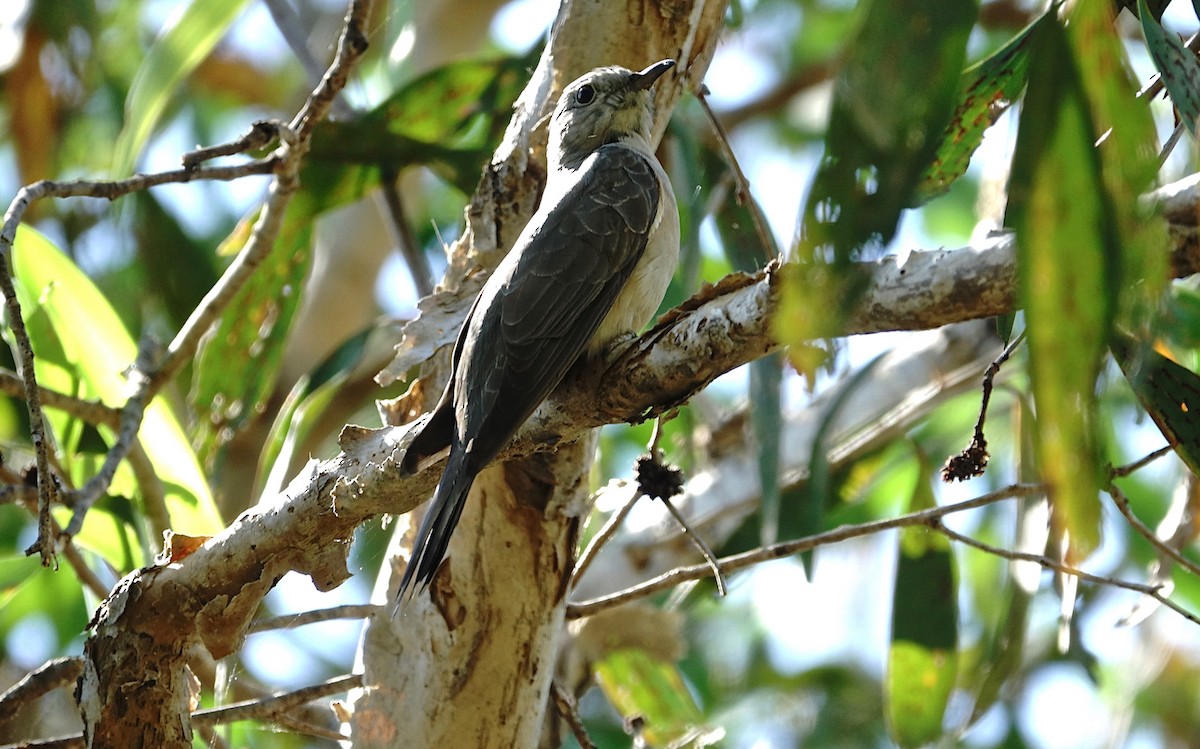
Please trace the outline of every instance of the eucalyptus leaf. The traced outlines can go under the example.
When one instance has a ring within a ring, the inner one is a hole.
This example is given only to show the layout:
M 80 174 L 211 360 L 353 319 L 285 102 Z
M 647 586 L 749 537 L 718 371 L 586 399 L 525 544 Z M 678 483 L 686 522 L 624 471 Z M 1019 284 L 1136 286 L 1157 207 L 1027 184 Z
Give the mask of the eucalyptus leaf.
M 114 175 L 124 175 L 132 171 L 136 159 L 181 84 L 215 47 L 247 5 L 249 0 L 194 0 L 175 17 L 174 22 L 162 32 L 140 65 L 125 102 L 125 124 L 114 145 L 113 170 Z
M 13 256 L 14 271 L 30 294 L 39 300 L 70 364 L 85 387 L 80 394 L 116 405 L 123 404 L 130 390 L 122 374 L 136 359 L 137 347 L 107 300 L 84 273 L 45 236 L 25 225 L 17 233 Z M 139 433 L 140 441 L 162 483 L 173 529 L 192 535 L 214 534 L 224 526 L 184 430 L 166 401 L 158 397 L 147 406 Z M 115 482 L 112 491 L 134 493 L 135 484 L 126 484 L 124 490 Z M 100 430 L 110 441 L 114 436 L 106 426 Z
M 941 737 L 946 709 L 957 679 L 958 596 L 954 555 L 947 538 L 929 528 L 919 526 L 901 529 L 892 605 L 892 623 L 885 691 L 888 730 L 894 742 L 907 749 L 933 743 Z M 914 511 L 936 507 L 936 502 L 929 481 L 931 470 L 925 460 L 907 509 Z
M 1098 138 L 1075 58 L 1061 24 L 1048 24 L 1038 36 L 1032 51 L 1029 86 L 1022 111 L 1010 184 L 1006 223 L 1016 228 L 1021 294 L 1026 314 L 1033 390 L 1037 410 L 1039 463 L 1049 488 L 1057 528 L 1069 536 L 1068 558 L 1077 562 L 1099 544 L 1102 466 L 1095 421 L 1095 384 L 1115 313 L 1120 268 L 1118 234 L 1094 144 Z
M 1053 10 L 1043 14 L 992 55 L 967 69 L 963 74 L 959 101 L 934 158 L 922 174 L 914 195 L 913 205 L 920 205 L 944 193 L 954 181 L 965 174 L 972 156 L 982 142 L 985 133 L 1019 96 L 1026 84 L 1029 58 L 1028 51 L 1030 40 L 1044 23 L 1055 23 Z
M 1180 120 L 1194 137 L 1197 130 L 1197 122 L 1200 117 L 1200 63 L 1195 54 L 1186 47 L 1175 34 L 1167 32 L 1156 18 L 1146 9 L 1145 0 L 1138 0 L 1139 15 L 1150 55 L 1165 87 L 1179 113 Z

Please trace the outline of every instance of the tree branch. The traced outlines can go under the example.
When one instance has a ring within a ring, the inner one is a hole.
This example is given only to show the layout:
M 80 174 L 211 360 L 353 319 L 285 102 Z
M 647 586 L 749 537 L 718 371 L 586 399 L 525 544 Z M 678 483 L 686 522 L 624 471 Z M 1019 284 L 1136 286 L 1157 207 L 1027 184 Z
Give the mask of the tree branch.
M 1122 515 L 1134 530 L 1145 539 L 1157 550 L 1159 554 L 1175 562 L 1194 576 L 1200 578 L 1200 565 L 1188 559 L 1178 550 L 1162 540 L 1134 514 L 1130 506 L 1128 499 L 1115 483 L 1110 483 L 1108 491 L 1115 504 Z
M 217 724 L 248 720 L 259 720 L 270 723 L 286 719 L 285 713 L 319 698 L 346 692 L 363 685 L 361 676 L 352 674 L 335 678 L 323 683 L 256 700 L 249 700 L 230 705 L 201 710 L 192 714 L 192 720 L 197 724 Z M 319 730 L 314 734 L 327 738 L 346 739 L 341 734 L 329 735 L 327 731 Z
M 41 402 L 44 407 L 55 408 L 75 416 L 93 425 L 101 425 L 117 428 L 120 420 L 120 410 L 109 406 L 100 401 L 84 399 L 42 387 L 39 393 Z M 11 371 L 0 369 L 0 392 L 18 398 L 25 398 L 25 382 L 17 375 Z
M 202 641 L 217 658 L 228 652 L 229 636 L 239 642 L 260 597 L 251 595 L 252 607 L 241 612 L 235 634 L 227 631 L 205 632 L 205 623 L 215 614 L 209 605 L 238 610 L 242 585 L 265 592 L 279 577 L 259 578 L 254 571 L 241 569 L 225 588 L 201 585 L 190 600 L 184 588 L 146 586 L 162 595 L 149 598 L 167 608 L 156 611 L 141 609 L 153 622 L 128 615 L 142 603 L 140 582 L 167 569 L 183 567 L 177 561 L 167 566 L 143 569 L 126 578 L 100 608 L 93 622 L 94 632 L 84 645 L 85 667 L 78 695 L 88 743 L 112 746 L 142 744 L 183 748 L 192 745 L 188 706 L 189 683 L 184 672 L 184 654 L 191 645 Z M 144 404 L 192 358 L 201 338 L 226 309 L 240 288 L 249 280 L 274 243 L 287 205 L 299 186 L 299 172 L 316 124 L 325 117 L 367 44 L 365 31 L 371 0 L 351 0 L 335 57 L 325 76 L 289 125 L 277 130 L 282 142 L 272 163 L 274 176 L 267 198 L 251 236 L 241 253 L 189 318 L 153 369 L 136 374 L 142 381 L 122 412 L 122 430 L 137 430 Z M 259 567 L 258 574 L 288 565 L 282 560 L 295 558 L 295 551 L 279 547 L 276 559 Z M 344 549 L 337 575 L 314 566 L 314 580 L 345 577 Z M 26 391 L 33 411 L 36 404 L 37 385 L 26 378 Z M 311 557 L 328 563 L 330 549 L 337 555 L 338 543 Z M 0 254 L 11 246 L 10 238 L 7 245 L 0 243 Z M 342 537 L 348 540 L 353 525 Z
M 721 570 L 728 573 L 769 561 L 812 550 L 819 547 L 896 528 L 930 524 L 943 516 L 1015 498 L 1034 496 L 1045 492 L 1043 486 L 1035 484 L 1015 484 L 970 500 L 890 518 L 842 527 L 799 539 L 774 544 L 718 560 Z M 568 605 L 568 618 L 574 619 L 588 616 L 622 604 L 637 600 L 688 581 L 704 579 L 713 575 L 713 568 L 707 562 L 678 568 L 649 580 L 609 595 Z
M 311 464 L 279 497 L 252 508 L 190 556 L 130 574 L 98 611 L 86 651 L 89 666 L 83 682 L 84 710 L 93 739 L 105 708 L 128 709 L 123 720 L 164 727 L 162 745 L 188 745 L 190 729 L 180 703 L 188 691 L 177 678 L 181 653 L 200 643 L 219 658 L 240 646 L 264 594 L 289 570 L 310 574 L 318 588 L 331 588 L 347 578 L 346 556 L 355 527 L 375 514 L 406 512 L 427 496 L 437 472 L 403 478 L 396 465 L 411 432 L 409 426 L 372 430 L 351 427 L 342 432 L 342 453 L 332 460 Z M 565 386 L 535 417 L 502 456 L 507 459 L 527 457 L 577 440 L 589 429 L 600 424 L 639 419 L 686 400 L 720 374 L 777 348 L 766 324 L 778 301 L 780 269 L 774 266 L 756 275 L 732 277 L 705 292 L 643 337 L 607 357 L 603 366 Z M 1011 311 L 1014 303 L 1015 261 L 1010 237 L 999 237 L 981 248 L 919 253 L 869 264 L 872 281 L 860 313 L 852 318 L 846 334 L 932 327 Z M 334 65 L 285 133 L 287 140 L 270 165 L 276 181 L 246 249 L 181 330 L 150 377 L 150 393 L 173 377 L 194 352 L 200 337 L 226 309 L 237 288 L 253 273 L 273 238 L 296 182 L 298 167 L 314 125 L 327 112 L 363 44 L 362 25 L 368 3 L 355 2 Z M 492 189 L 506 204 L 486 222 L 469 217 L 484 249 L 502 248 L 520 226 L 507 212 L 517 215 L 515 191 L 509 193 L 495 163 L 480 190 Z M 518 118 L 524 131 L 510 143 L 515 161 L 527 159 L 536 112 L 531 103 L 554 86 L 550 71 L 544 70 Z M 111 705 L 98 695 L 138 686 L 137 702 L 120 704 L 116 693 Z M 131 640 L 145 650 L 126 665 L 118 657 Z M 25 389 L 36 402 L 38 391 L 30 378 Z M 708 48 L 690 35 L 686 47 Z M 1188 273 L 1200 266 L 1192 256 Z M 145 681 L 151 671 L 160 683 Z
M 993 555 L 1012 561 L 1023 561 L 1035 563 L 1047 569 L 1085 581 L 1138 592 L 1150 597 L 1179 614 L 1190 622 L 1200 625 L 1200 618 L 1161 593 L 1161 586 L 1140 584 L 1100 575 L 1089 573 L 1067 564 L 1042 555 L 1005 549 L 994 546 L 951 530 L 936 520 L 930 523 L 931 528 L 951 540 Z
M 83 661 L 80 656 L 56 658 L 45 663 L 19 680 L 0 695 L 0 726 L 3 726 L 16 717 L 22 708 L 26 707 L 47 693 L 76 681 L 83 670 Z
M 340 440 L 343 452 L 333 459 L 313 463 L 277 498 L 249 509 L 228 528 L 179 563 L 137 571 L 127 578 L 97 616 L 97 632 L 127 625 L 133 632 L 149 628 L 164 638 L 200 640 L 217 658 L 237 650 L 262 597 L 286 571 L 310 574 L 319 589 L 331 589 L 348 577 L 345 556 L 356 525 L 378 514 L 404 514 L 426 498 L 438 475 L 431 469 L 410 477 L 402 476 L 397 465 L 413 429 L 411 425 L 378 429 L 346 427 Z M 534 415 L 500 457 L 510 461 L 574 441 L 595 426 L 634 419 L 678 403 L 722 373 L 776 348 L 767 323 L 779 292 L 777 268 L 749 276 L 735 276 L 706 291 L 644 335 L 607 358 L 604 366 L 565 385 Z M 851 318 L 850 332 L 921 328 L 1012 311 L 1015 258 L 1011 241 L 1003 236 L 983 248 L 912 253 L 903 264 L 893 257 L 869 265 L 872 280 L 861 311 Z M 1185 241 L 1175 248 L 1176 269 L 1196 267 L 1197 243 Z M 739 558 L 729 570 L 754 562 Z M 690 576 L 659 582 L 666 587 Z M 169 621 L 157 612 L 171 610 Z

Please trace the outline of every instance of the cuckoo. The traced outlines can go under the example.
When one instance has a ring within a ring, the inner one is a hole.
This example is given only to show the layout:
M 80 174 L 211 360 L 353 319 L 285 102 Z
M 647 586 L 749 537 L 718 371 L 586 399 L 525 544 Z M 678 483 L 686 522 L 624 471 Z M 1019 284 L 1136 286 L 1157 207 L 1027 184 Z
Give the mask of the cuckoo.
M 400 588 L 400 602 L 429 584 L 441 563 L 476 475 L 494 458 L 579 358 L 596 355 L 616 338 L 642 328 L 657 311 L 674 271 L 679 251 L 678 211 L 671 185 L 651 146 L 654 83 L 675 64 L 666 59 L 637 72 L 620 67 L 603 67 L 590 71 L 565 87 L 549 122 L 547 182 L 538 208 L 508 254 L 485 283 L 459 333 L 453 351 L 451 377 L 438 404 L 420 428 L 403 459 L 403 469 L 413 473 L 449 448 L 449 455 L 431 505 L 424 514 Z

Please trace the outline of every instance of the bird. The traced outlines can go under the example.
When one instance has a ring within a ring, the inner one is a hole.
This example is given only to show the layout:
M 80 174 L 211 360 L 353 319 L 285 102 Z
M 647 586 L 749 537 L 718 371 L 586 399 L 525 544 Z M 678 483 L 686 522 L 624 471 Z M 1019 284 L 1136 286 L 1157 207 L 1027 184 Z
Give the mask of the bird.
M 679 252 L 679 212 L 671 185 L 652 148 L 653 86 L 676 62 L 666 58 L 637 72 L 617 65 L 592 69 L 565 87 L 549 120 L 546 185 L 539 206 L 504 259 L 485 282 L 458 335 L 453 350 L 451 375 L 439 402 L 421 426 L 401 460 L 402 471 L 412 475 L 449 450 L 445 468 L 419 528 L 399 589 L 399 605 L 429 586 L 443 559 L 477 473 L 490 463 L 578 360 L 601 353 L 615 340 L 642 329 L 658 309 L 674 272 Z

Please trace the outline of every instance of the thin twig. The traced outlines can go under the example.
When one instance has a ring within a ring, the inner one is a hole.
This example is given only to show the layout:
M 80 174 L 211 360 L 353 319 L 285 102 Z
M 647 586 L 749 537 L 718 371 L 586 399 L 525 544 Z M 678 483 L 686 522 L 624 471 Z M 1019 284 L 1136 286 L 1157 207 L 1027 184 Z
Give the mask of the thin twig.
M 276 716 L 274 725 L 300 733 L 315 735 L 311 727 L 324 725 L 321 731 L 329 732 L 338 725 L 334 717 L 330 712 L 328 705 L 310 704 L 294 709 L 287 713 Z M 243 674 L 226 685 L 227 689 L 221 689 L 222 695 L 220 699 L 224 701 L 226 690 L 233 701 L 258 700 L 270 697 L 275 694 L 274 690 L 268 689 L 247 674 Z M 216 691 L 218 682 L 217 664 L 205 648 L 200 647 L 195 650 L 188 659 L 188 666 L 193 672 L 206 686 L 211 685 Z
M 82 673 L 84 664 L 81 656 L 60 657 L 49 661 L 27 674 L 0 695 L 0 726 L 4 725 L 16 717 L 19 711 L 51 691 L 74 683 Z
M 217 321 L 269 253 L 282 227 L 283 215 L 299 184 L 294 173 L 287 178 L 278 174 L 269 189 L 268 196 L 245 246 L 215 285 L 196 307 L 168 347 L 151 376 L 148 392 L 155 393 L 176 376 L 183 367 L 192 361 L 202 338 Z
M 702 537 L 693 530 L 668 497 L 660 497 L 660 501 L 664 504 L 677 523 L 701 553 L 706 562 L 711 569 L 717 588 L 718 594 L 722 597 L 726 596 L 727 590 L 724 576 L 721 569 L 720 562 Z
M 1142 468 L 1161 457 L 1170 453 L 1174 449 L 1172 445 L 1166 445 L 1133 462 L 1122 466 L 1115 467 L 1111 469 L 1111 477 L 1116 478 L 1125 477 Z
M 551 694 L 557 712 L 570 728 L 574 736 L 582 749 L 597 749 L 595 744 L 590 738 L 584 725 L 578 713 L 577 707 L 574 699 L 558 681 L 553 680 Z
M 326 118 L 335 99 L 345 87 L 352 69 L 369 45 L 365 30 L 371 7 L 371 0 L 354 0 L 348 9 L 335 56 L 320 82 L 292 121 L 290 126 L 305 149 L 312 136 L 312 131 L 318 123 Z
M 325 682 L 262 699 L 245 701 L 225 706 L 196 711 L 191 715 L 194 724 L 213 724 L 249 720 L 274 721 L 278 715 L 321 698 L 346 692 L 363 686 L 363 678 L 361 674 L 353 674 L 335 678 Z
M 1200 566 L 1185 557 L 1182 553 L 1159 538 L 1155 532 L 1134 515 L 1130 507 L 1128 499 L 1115 484 L 1110 483 L 1107 489 L 1118 509 L 1134 529 L 1148 541 L 1157 550 L 1174 561 L 1194 575 L 1200 578 Z
M 40 181 L 21 188 L 5 213 L 3 226 L 0 230 L 0 292 L 4 294 L 6 310 L 13 335 L 19 374 L 24 384 L 24 396 L 30 421 L 30 435 L 37 469 L 38 511 L 38 537 L 25 553 L 38 553 L 44 565 L 48 566 L 55 562 L 55 539 L 52 534 L 49 511 L 56 494 L 56 482 L 50 470 L 49 446 L 41 399 L 42 390 L 38 387 L 34 365 L 34 355 L 13 281 L 12 252 L 18 228 L 29 207 L 38 200 L 50 197 L 60 198 L 81 196 L 111 199 L 157 185 L 205 179 L 229 180 L 252 174 L 269 172 L 273 166 L 272 160 L 229 167 L 175 170 L 153 175 L 138 175 L 121 181 L 100 181 L 82 180 L 70 182 Z
M 357 0 L 351 4 L 335 58 L 320 83 L 288 126 L 279 130 L 283 145 L 276 151 L 277 161 L 267 199 L 245 246 L 234 261 L 189 317 L 170 345 L 151 378 L 151 392 L 155 393 L 192 360 L 202 338 L 219 318 L 269 253 L 281 229 L 284 213 L 298 187 L 301 162 L 309 147 L 314 128 L 328 113 L 334 99 L 346 83 L 353 65 L 366 50 L 367 42 L 364 30 L 371 0 Z
M 1001 501 L 1044 494 L 1045 488 L 1039 484 L 1015 484 L 959 503 L 919 511 L 896 517 L 842 527 L 803 538 L 779 543 L 719 559 L 720 568 L 727 573 L 823 546 L 896 528 L 929 524 L 934 520 L 943 516 L 996 503 Z M 612 594 L 581 602 L 568 604 L 566 617 L 572 619 L 591 615 L 602 610 L 646 597 L 684 582 L 706 578 L 713 573 L 708 563 L 677 568 L 651 579 Z
M 51 537 L 62 541 L 62 553 L 82 584 L 100 599 L 106 598 L 110 591 L 108 586 L 101 581 L 87 564 L 78 548 L 69 537 L 65 537 L 56 519 L 51 514 L 50 521 Z M 19 502 L 36 514 L 36 490 L 25 482 L 24 478 L 9 467 L 0 462 L 0 499 L 0 503 L 11 501 Z
M 707 116 L 717 136 L 718 143 L 727 163 L 734 174 L 736 186 L 735 194 L 738 202 L 746 207 L 751 216 L 762 247 L 770 251 L 775 258 L 782 254 L 769 229 L 761 208 L 753 198 L 747 178 L 742 170 L 730 143 L 727 132 L 707 101 L 708 88 L 702 84 L 696 93 L 696 97 Z
M 202 163 L 220 157 L 234 155 L 263 148 L 280 138 L 281 123 L 269 120 L 259 120 L 252 123 L 250 129 L 237 139 L 228 143 L 199 148 L 183 155 L 181 162 L 186 169 L 193 169 Z
M 580 556 L 571 574 L 570 578 L 572 587 L 576 586 L 606 543 L 615 535 L 634 506 L 642 495 L 635 491 L 632 495 L 622 506 L 612 513 L 600 530 L 592 538 Z
M 205 728 L 220 724 L 248 720 L 257 720 L 280 725 L 315 736 L 337 741 L 346 740 L 350 738 L 338 732 L 298 720 L 287 712 L 318 699 L 362 687 L 363 680 L 361 675 L 354 674 L 335 678 L 323 683 L 256 700 L 245 701 L 230 705 L 196 711 L 190 716 L 194 728 Z M 82 735 L 77 735 L 4 746 L 0 749 L 14 749 L 32 747 L 39 749 L 73 749 L 84 746 Z M 59 660 L 76 661 L 75 669 L 81 674 L 83 664 L 81 658 Z M 11 689 L 0 697 L 0 704 L 11 695 Z M 68 663 L 54 668 L 69 670 L 72 664 Z
M 1023 330 L 986 369 L 983 378 L 980 410 L 970 445 L 961 453 L 948 459 L 941 473 L 942 481 L 963 481 L 982 475 L 988 462 L 987 442 L 984 430 L 988 409 L 994 386 L 994 380 L 1003 365 L 1023 341 L 1025 334 Z
M 33 203 L 43 199 L 53 198 L 57 199 L 83 197 L 112 200 L 155 187 L 171 184 L 183 184 L 198 181 L 232 181 L 249 176 L 270 174 L 276 167 L 278 157 L 272 156 L 263 159 L 235 165 L 198 167 L 192 169 L 182 168 L 147 174 L 137 174 L 121 180 L 86 180 L 60 181 L 42 180 L 21 188 L 10 205 L 9 214 L 14 218 L 6 218 L 4 227 L 0 232 L 0 242 L 6 242 L 9 249 L 21 219 Z
M 93 425 L 101 425 L 117 428 L 120 418 L 120 410 L 109 406 L 100 401 L 79 398 L 51 389 L 40 387 L 39 392 L 43 408 L 52 408 L 63 411 Z M 0 392 L 18 398 L 25 399 L 25 384 L 17 374 L 0 368 Z
M 382 170 L 380 183 L 385 205 L 390 216 L 398 247 L 411 276 L 418 298 L 430 295 L 434 290 L 433 274 L 426 256 L 412 232 L 397 181 L 399 176 L 397 169 L 385 165 Z
M 1182 121 L 1177 124 L 1161 150 L 1158 159 L 1157 164 L 1159 169 L 1163 168 L 1171 153 L 1178 144 L 1181 139 L 1185 129 Z
M 1161 593 L 1161 586 L 1146 585 L 1093 574 L 1042 555 L 1016 551 L 994 546 L 951 530 L 943 525 L 938 518 L 929 523 L 930 527 L 948 538 L 987 553 L 1012 561 L 1023 561 L 1035 563 L 1045 568 L 1085 581 L 1138 592 L 1153 598 L 1195 624 L 1200 624 L 1200 618 L 1183 608 Z
M 57 484 L 50 471 L 49 450 L 45 421 L 40 402 L 40 393 L 36 378 L 32 345 L 27 332 L 15 288 L 12 270 L 12 248 L 19 216 L 14 216 L 14 207 L 10 206 L 5 218 L 4 232 L 0 236 L 0 288 L 5 298 L 5 305 L 17 352 L 18 371 L 25 384 L 27 411 L 30 422 L 30 435 L 35 455 L 38 501 L 38 533 L 34 544 L 24 550 L 26 554 L 38 553 L 43 566 L 57 566 L 55 555 L 55 539 L 51 532 L 50 508 L 56 497 Z M 12 232 L 7 231 L 11 223 Z
M 248 635 L 276 629 L 290 629 L 315 623 L 341 619 L 362 619 L 384 610 L 384 607 L 372 604 L 353 604 L 334 607 L 295 614 L 283 615 L 257 620 L 251 623 L 247 631 Z
M 65 532 L 71 537 L 79 532 L 89 507 L 107 490 L 119 466 L 132 447 L 149 401 L 192 357 L 200 341 L 269 252 L 281 228 L 283 214 L 298 186 L 299 161 L 306 151 L 315 124 L 328 113 L 330 102 L 347 79 L 350 65 L 365 50 L 366 42 L 361 30 L 367 3 L 354 3 L 339 48 L 338 57 L 326 76 L 290 126 L 260 121 L 242 138 L 228 145 L 199 150 L 185 156 L 185 169 L 153 175 L 142 175 L 118 182 L 35 183 L 36 190 L 59 197 L 74 194 L 111 198 L 160 183 L 276 171 L 267 202 L 243 251 L 190 317 L 156 366 L 151 366 L 148 355 L 139 354 L 139 362 L 129 371 L 134 390 L 122 409 L 118 437 L 107 454 L 101 470 L 69 499 L 76 511 Z M 204 160 L 262 145 L 278 137 L 285 143 L 271 159 L 233 167 L 197 167 Z M 40 449 L 36 430 L 32 430 L 38 458 L 39 480 L 39 517 L 48 517 L 49 499 L 40 476 L 49 473 L 44 449 Z M 54 551 L 47 521 L 40 521 L 39 546 L 45 564 Z M 35 396 L 29 398 L 32 425 L 41 408 Z M 19 194 L 15 205 L 27 206 L 32 198 Z M 26 393 L 37 384 L 26 377 Z M 19 311 L 9 313 L 17 324 Z
M 62 544 L 62 553 L 68 564 L 75 573 L 80 583 L 100 599 L 106 598 L 111 591 L 110 586 L 105 584 L 88 565 L 82 554 L 71 538 L 65 535 L 57 520 L 52 515 L 50 519 L 50 530 L 53 538 L 59 539 Z M 21 488 L 27 492 L 32 488 L 19 484 L 11 484 L 2 488 Z M 24 496 L 18 500 L 26 504 L 34 504 L 35 498 Z
M 108 450 L 101 468 L 77 491 L 72 492 L 67 503 L 73 508 L 73 514 L 65 532 L 69 538 L 79 533 L 87 513 L 95 502 L 107 491 L 120 465 L 125 459 L 133 445 L 141 425 L 148 400 L 151 396 L 150 389 L 151 380 L 144 374 L 149 368 L 149 361 L 152 356 L 153 347 L 148 339 L 143 341 L 138 353 L 137 360 L 129 370 L 127 375 L 132 392 L 121 411 L 120 426 L 113 444 Z

